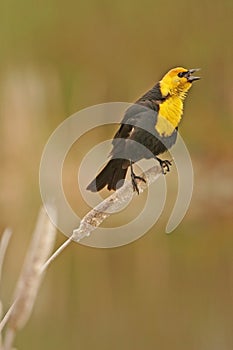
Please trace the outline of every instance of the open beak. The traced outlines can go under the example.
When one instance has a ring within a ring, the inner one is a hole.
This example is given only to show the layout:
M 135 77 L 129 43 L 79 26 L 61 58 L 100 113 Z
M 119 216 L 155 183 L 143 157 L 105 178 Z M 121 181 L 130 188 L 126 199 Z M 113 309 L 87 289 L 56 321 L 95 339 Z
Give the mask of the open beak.
M 200 68 L 196 68 L 198 69 L 192 69 L 188 70 L 187 74 L 186 75 L 187 80 L 191 83 L 196 80 L 199 80 L 200 78 L 201 77 L 193 76 L 192 75 L 192 74 L 200 70 Z

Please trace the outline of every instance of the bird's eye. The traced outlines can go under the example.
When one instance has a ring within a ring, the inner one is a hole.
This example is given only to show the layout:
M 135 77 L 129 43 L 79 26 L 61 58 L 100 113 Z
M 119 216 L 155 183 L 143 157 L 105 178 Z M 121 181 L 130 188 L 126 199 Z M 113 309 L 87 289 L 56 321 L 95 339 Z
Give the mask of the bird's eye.
M 180 78 L 184 77 L 187 72 L 185 71 L 181 72 L 179 72 L 178 75 L 179 79 Z

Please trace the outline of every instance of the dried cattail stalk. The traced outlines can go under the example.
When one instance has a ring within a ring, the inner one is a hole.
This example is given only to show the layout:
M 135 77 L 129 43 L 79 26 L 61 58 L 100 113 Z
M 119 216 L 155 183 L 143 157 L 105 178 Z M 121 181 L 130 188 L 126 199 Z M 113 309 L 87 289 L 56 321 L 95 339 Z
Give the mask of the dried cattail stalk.
M 30 316 L 33 308 L 39 287 L 41 283 L 43 274 L 41 272 L 41 268 L 50 254 L 53 248 L 56 234 L 56 229 L 49 219 L 44 209 L 42 208 L 39 214 L 35 230 L 33 236 L 24 264 L 23 268 L 16 287 L 14 298 L 15 301 L 11 312 L 9 318 L 5 341 L 4 350 L 10 350 L 16 331 L 24 327 Z
M 2 317 L 2 313 L 3 315 L 2 309 L 3 311 L 2 303 L 0 300 L 0 320 Z M 0 331 L 0 350 L 2 349 L 2 335 Z
M 131 182 L 126 182 L 122 187 L 99 204 L 85 215 L 81 221 L 79 227 L 73 231 L 72 235 L 58 248 L 46 262 L 42 267 L 42 271 L 45 271 L 52 262 L 72 241 L 78 242 L 85 237 L 89 236 L 93 230 L 97 229 L 100 225 L 105 219 L 125 205 L 131 198 L 137 192 L 134 192 Z M 144 172 L 143 176 L 146 178 L 146 184 L 142 181 L 138 181 L 137 185 L 140 193 L 144 191 L 148 186 L 158 179 L 162 172 L 160 165 L 156 165 Z
M 92 231 L 99 227 L 102 222 L 108 217 L 112 214 L 117 211 L 125 205 L 131 198 L 131 197 L 137 193 L 133 189 L 131 182 L 126 182 L 121 188 L 114 193 L 99 204 L 84 216 L 80 223 L 79 227 L 73 231 L 72 240 L 78 242 L 85 237 L 89 236 Z M 146 171 L 143 176 L 145 177 L 146 183 L 142 181 L 138 181 L 137 185 L 140 193 L 142 192 L 160 176 L 162 172 L 160 165 L 156 165 Z
M 12 232 L 8 227 L 3 233 L 0 243 L 0 281 L 1 283 L 2 269 L 4 260 L 6 251 L 12 234 Z M 2 303 L 0 300 L 0 320 L 2 319 L 3 309 Z M 1 331 L 0 334 L 0 349 L 2 349 L 2 342 Z
M 126 182 L 125 185 L 99 204 L 88 213 L 84 217 L 81 221 L 79 228 L 75 229 L 72 234 L 52 255 L 48 260 L 46 260 L 52 249 L 54 243 L 56 230 L 43 209 L 41 209 L 36 227 L 31 244 L 26 257 L 23 269 L 16 288 L 15 295 L 15 301 L 10 308 L 1 323 L 0 328 L 3 328 L 7 321 L 9 321 L 5 339 L 4 350 L 12 350 L 12 346 L 15 336 L 15 332 L 23 327 L 29 318 L 33 307 L 42 278 L 43 273 L 54 259 L 73 241 L 79 242 L 82 238 L 90 235 L 92 231 L 99 227 L 102 222 L 109 216 L 127 203 L 135 193 L 130 182 Z M 156 165 L 145 172 L 144 175 L 146 182 L 138 181 L 138 186 L 139 192 L 143 192 L 148 186 L 158 179 L 162 172 L 161 167 Z
M 0 244 L 0 281 L 1 283 L 2 268 L 6 251 L 7 248 L 12 234 L 12 231 L 8 228 L 7 227 L 3 233 Z

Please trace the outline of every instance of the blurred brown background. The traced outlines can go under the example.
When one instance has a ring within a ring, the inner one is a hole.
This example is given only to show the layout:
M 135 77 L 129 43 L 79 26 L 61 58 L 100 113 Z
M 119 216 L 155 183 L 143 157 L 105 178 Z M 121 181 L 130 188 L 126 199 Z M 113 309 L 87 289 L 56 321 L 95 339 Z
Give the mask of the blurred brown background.
M 17 349 L 118 349 L 229 350 L 233 348 L 233 282 L 232 225 L 233 203 L 232 126 L 233 104 L 232 27 L 233 1 L 210 2 L 199 0 L 192 2 L 183 1 L 173 2 L 151 1 L 135 2 L 128 0 L 112 2 L 102 0 L 80 1 L 10 1 L 2 0 L 0 4 L 0 132 L 1 138 L 0 161 L 0 208 L 1 212 L 0 227 L 1 233 L 6 225 L 12 227 L 14 234 L 6 260 L 1 296 L 6 307 L 10 302 L 13 289 L 35 222 L 41 202 L 38 181 L 38 169 L 43 148 L 50 134 L 68 116 L 85 107 L 104 102 L 121 101 L 131 102 L 157 81 L 170 68 L 180 65 L 190 68 L 201 67 L 202 80 L 197 82 L 187 98 L 181 132 L 189 149 L 193 161 L 195 176 L 194 193 L 190 208 L 181 225 L 169 236 L 164 233 L 174 194 L 168 198 L 167 208 L 158 222 L 144 237 L 130 245 L 114 249 L 94 249 L 73 243 L 51 266 L 42 287 L 30 322 L 17 338 Z M 65 239 L 59 233 L 57 246 Z M 176 176 L 173 171 L 169 176 L 169 181 Z M 106 130 L 106 138 L 114 133 Z M 87 137 L 82 149 L 90 142 Z M 71 185 L 68 191 L 73 194 Z

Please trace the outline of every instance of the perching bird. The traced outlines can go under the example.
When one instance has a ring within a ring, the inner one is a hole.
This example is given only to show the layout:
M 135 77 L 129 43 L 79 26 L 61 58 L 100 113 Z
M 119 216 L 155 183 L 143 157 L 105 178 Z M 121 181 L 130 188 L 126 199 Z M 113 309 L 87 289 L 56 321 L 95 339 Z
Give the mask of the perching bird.
M 126 111 L 119 129 L 115 135 L 112 143 L 113 147 L 110 154 L 111 158 L 107 164 L 91 183 L 87 186 L 87 190 L 94 192 L 101 191 L 106 185 L 109 190 L 115 190 L 123 185 L 126 174 L 129 166 L 131 169 L 131 176 L 133 188 L 138 192 L 137 182 L 136 178 L 146 182 L 143 178 L 136 176 L 131 165 L 141 159 L 157 158 L 162 168 L 162 172 L 169 171 L 170 161 L 166 160 L 161 160 L 156 156 L 168 150 L 176 142 L 178 126 L 181 120 L 183 112 L 183 103 L 188 91 L 192 87 L 192 82 L 201 78 L 191 75 L 199 69 L 186 69 L 181 67 L 177 67 L 169 71 L 152 89 L 147 92 L 132 105 Z

